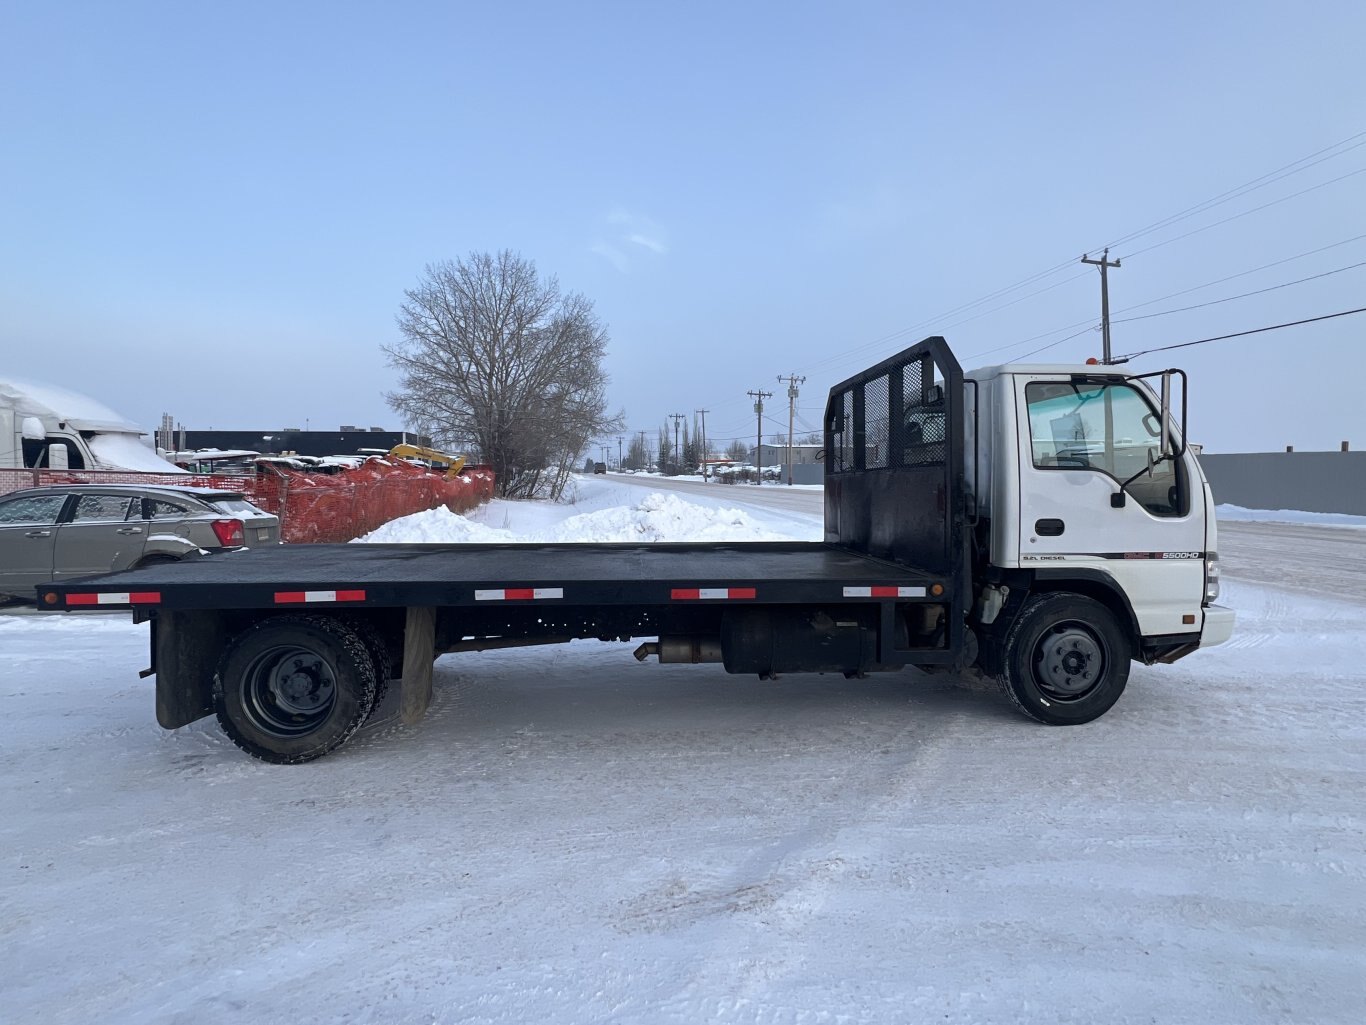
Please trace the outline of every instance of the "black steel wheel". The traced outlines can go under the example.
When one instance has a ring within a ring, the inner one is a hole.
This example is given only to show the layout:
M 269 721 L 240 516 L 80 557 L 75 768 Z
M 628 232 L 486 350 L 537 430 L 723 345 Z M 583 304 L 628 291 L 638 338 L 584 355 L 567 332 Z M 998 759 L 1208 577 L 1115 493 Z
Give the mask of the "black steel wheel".
M 1107 712 L 1121 696 L 1127 683 L 1131 653 L 1131 642 L 1108 607 L 1093 599 L 1067 591 L 1034 596 L 1025 605 L 1006 635 L 1002 682 L 1013 703 L 1028 717 L 1052 725 L 1072 725 L 1090 722 Z
M 289 764 L 313 760 L 340 745 L 363 723 L 373 707 L 375 695 L 375 666 L 370 650 L 351 628 L 326 616 L 289 615 L 261 621 L 230 642 L 219 663 L 214 682 L 215 707 L 220 725 L 235 744 L 255 757 L 274 763 Z

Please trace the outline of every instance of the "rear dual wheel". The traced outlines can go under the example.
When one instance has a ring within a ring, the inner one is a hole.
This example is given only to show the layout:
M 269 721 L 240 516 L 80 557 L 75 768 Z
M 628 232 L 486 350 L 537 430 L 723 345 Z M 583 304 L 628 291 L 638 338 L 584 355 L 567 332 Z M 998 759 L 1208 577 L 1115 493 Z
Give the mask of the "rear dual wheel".
M 327 616 L 288 615 L 263 620 L 231 641 L 219 662 L 214 681 L 215 708 L 220 725 L 235 744 L 253 756 L 279 765 L 310 761 L 336 748 L 354 733 L 370 714 L 375 702 L 377 673 L 372 651 L 354 629 Z
M 1092 721 L 1107 712 L 1120 698 L 1127 684 L 1132 644 L 1108 607 L 1093 599 L 1067 591 L 1034 596 L 1027 602 L 1006 635 L 1002 681 L 1004 688 L 1017 708 L 1032 719 L 1051 725 L 1076 725 Z

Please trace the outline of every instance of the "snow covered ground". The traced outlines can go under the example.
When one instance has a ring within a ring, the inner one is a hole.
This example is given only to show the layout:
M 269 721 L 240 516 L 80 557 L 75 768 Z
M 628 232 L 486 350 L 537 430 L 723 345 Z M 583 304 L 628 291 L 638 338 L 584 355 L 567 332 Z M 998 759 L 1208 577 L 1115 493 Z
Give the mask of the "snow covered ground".
M 382 721 L 329 757 L 300 767 L 265 766 L 233 748 L 210 719 L 168 734 L 155 725 L 144 628 L 115 615 L 0 615 L 0 1021 L 7 1023 L 751 1023 L 1042 1022 L 1359 1023 L 1366 1018 L 1366 669 L 1366 586 L 1331 600 L 1249 580 L 1238 567 L 1285 560 L 1277 580 L 1303 586 L 1290 561 L 1311 549 L 1326 563 L 1363 567 L 1361 532 L 1302 523 L 1291 553 L 1259 547 L 1276 525 L 1226 555 L 1225 601 L 1241 615 L 1233 642 L 1166 667 L 1135 667 L 1126 696 L 1104 719 L 1080 728 L 1032 726 L 994 694 L 908 672 L 865 681 L 795 676 L 764 683 L 703 667 L 638 665 L 626 645 L 595 643 L 445 657 L 437 663 L 434 711 L 416 728 Z M 757 487 L 686 498 L 597 477 L 572 508 L 496 502 L 476 522 L 410 517 L 416 539 L 820 537 L 819 495 L 811 513 L 757 504 Z

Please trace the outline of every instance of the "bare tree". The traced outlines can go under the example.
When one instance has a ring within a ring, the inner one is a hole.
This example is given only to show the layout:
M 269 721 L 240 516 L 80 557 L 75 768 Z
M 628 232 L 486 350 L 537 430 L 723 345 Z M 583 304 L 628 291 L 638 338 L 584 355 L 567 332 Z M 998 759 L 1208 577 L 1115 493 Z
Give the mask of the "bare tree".
M 733 439 L 725 451 L 727 457 L 737 461 L 744 461 L 749 459 L 752 447 L 746 442 L 740 439 Z
M 628 469 L 637 470 L 647 469 L 650 463 L 650 453 L 643 433 L 638 433 L 631 438 L 625 459 L 625 465 Z
M 577 293 L 562 295 L 556 278 L 539 279 L 534 264 L 507 250 L 498 254 L 474 253 L 462 260 L 428 265 L 418 286 L 406 292 L 397 319 L 403 341 L 384 350 L 391 365 L 400 372 L 400 390 L 385 396 L 393 409 L 442 444 L 473 449 L 476 458 L 493 466 L 501 497 L 560 497 L 589 439 L 622 429 L 621 415 L 607 415 L 603 363 L 608 336 L 589 300 Z
M 658 468 L 661 473 L 669 474 L 673 459 L 673 447 L 672 436 L 666 423 L 658 428 L 657 436 Z

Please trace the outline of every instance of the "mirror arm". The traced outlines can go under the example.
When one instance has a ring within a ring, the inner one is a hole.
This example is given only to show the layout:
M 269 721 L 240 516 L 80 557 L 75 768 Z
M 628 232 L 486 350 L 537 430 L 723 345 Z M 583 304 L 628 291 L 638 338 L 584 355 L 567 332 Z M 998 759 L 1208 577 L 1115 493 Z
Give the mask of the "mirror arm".
M 1161 404 L 1160 441 L 1159 452 L 1161 458 L 1166 458 L 1170 447 L 1170 392 L 1171 380 L 1170 371 L 1163 373 L 1161 379 Z M 1149 470 L 1153 467 L 1150 459 Z

